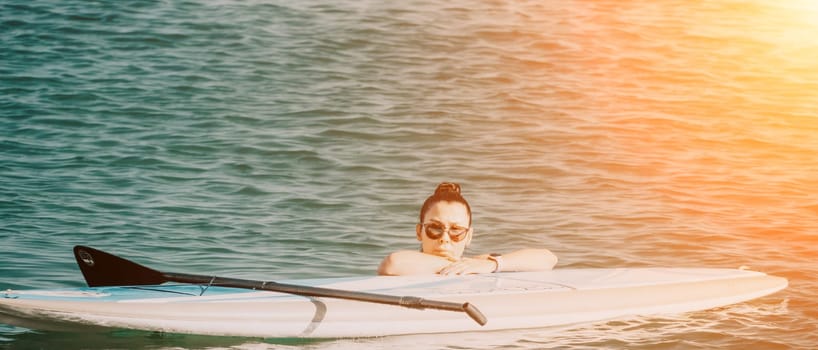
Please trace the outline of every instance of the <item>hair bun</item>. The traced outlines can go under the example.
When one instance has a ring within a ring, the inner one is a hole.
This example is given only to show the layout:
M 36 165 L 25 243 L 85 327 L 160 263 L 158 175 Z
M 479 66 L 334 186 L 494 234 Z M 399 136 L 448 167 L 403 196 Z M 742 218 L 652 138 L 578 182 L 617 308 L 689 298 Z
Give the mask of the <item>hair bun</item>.
M 456 183 L 447 182 L 443 182 L 438 185 L 435 191 L 435 194 L 440 194 L 448 192 L 460 193 L 461 192 L 460 185 Z

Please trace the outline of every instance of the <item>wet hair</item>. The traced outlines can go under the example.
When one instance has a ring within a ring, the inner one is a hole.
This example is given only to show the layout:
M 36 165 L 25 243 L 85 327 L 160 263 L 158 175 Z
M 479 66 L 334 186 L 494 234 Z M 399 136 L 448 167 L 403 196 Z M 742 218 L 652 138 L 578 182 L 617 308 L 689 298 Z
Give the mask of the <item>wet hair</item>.
M 420 213 L 420 223 L 423 223 L 426 212 L 435 204 L 442 201 L 462 203 L 466 207 L 469 218 L 469 226 L 471 226 L 472 218 L 471 208 L 467 201 L 462 196 L 460 187 L 457 183 L 443 182 L 438 185 L 433 194 L 426 199 L 421 208 Z

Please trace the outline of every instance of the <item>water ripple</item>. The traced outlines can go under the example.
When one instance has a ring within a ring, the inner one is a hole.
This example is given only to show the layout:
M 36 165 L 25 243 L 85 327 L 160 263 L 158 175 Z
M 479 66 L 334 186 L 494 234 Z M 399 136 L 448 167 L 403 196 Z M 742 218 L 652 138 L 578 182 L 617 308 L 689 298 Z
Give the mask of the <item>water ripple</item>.
M 4 245 L 0 276 L 7 288 L 45 288 L 83 285 L 69 251 L 73 244 L 88 244 L 163 268 L 261 278 L 305 278 L 371 274 L 384 254 L 397 249 L 416 249 L 414 230 L 418 207 L 439 181 L 459 181 L 473 206 L 477 237 L 469 252 L 505 251 L 532 246 L 550 246 L 560 257 L 560 267 L 661 266 L 750 267 L 788 277 L 792 286 L 782 293 L 747 304 L 676 317 L 616 321 L 571 329 L 515 331 L 451 338 L 415 336 L 291 345 L 295 348 L 400 347 L 423 344 L 431 348 L 746 348 L 810 348 L 815 342 L 815 267 L 818 203 L 815 161 L 818 150 L 815 45 L 804 39 L 814 32 L 814 11 L 794 3 L 712 1 L 707 3 L 612 1 L 377 2 L 357 1 L 278 3 L 200 1 L 112 2 L 90 7 L 81 2 L 11 2 L 0 4 L 0 238 Z M 48 333 L 42 336 L 1 329 L 2 341 L 28 348 L 90 343 L 83 336 Z M 127 342 L 88 336 L 112 347 L 194 347 L 187 339 L 126 336 Z M 206 348 L 221 341 L 197 340 Z

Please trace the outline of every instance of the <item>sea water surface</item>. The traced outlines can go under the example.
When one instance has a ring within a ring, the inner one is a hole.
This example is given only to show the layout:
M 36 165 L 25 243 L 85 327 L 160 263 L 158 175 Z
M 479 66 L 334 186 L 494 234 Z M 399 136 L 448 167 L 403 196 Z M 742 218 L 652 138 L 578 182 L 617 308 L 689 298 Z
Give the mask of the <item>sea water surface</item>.
M 383 256 L 397 249 L 416 249 L 414 229 L 420 204 L 440 181 L 457 181 L 473 206 L 476 237 L 468 252 L 506 251 L 533 246 L 550 248 L 561 258 L 558 267 L 747 267 L 790 279 L 788 290 L 745 303 L 689 314 L 625 319 L 556 329 L 307 341 L 209 337 L 125 331 L 97 334 L 50 332 L 0 325 L 0 347 L 12 349 L 120 348 L 351 349 L 365 348 L 490 349 L 812 349 L 818 345 L 818 10 L 813 1 L 786 0 L 634 1 L 627 0 L 275 1 L 166 0 L 152 1 L 5 0 L 0 9 L 0 289 L 77 287 L 85 285 L 70 250 L 79 243 L 114 252 L 158 269 L 262 279 L 307 278 L 372 275 Z

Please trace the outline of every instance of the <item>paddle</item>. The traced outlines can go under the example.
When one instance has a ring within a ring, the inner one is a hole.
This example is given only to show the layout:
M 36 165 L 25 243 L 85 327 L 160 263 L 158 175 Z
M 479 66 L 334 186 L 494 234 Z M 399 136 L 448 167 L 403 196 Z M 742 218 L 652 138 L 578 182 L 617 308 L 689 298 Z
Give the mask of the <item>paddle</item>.
M 433 309 L 451 311 L 464 312 L 481 326 L 488 322 L 484 315 L 472 304 L 430 300 L 409 296 L 398 296 L 307 286 L 294 285 L 274 282 L 168 272 L 160 272 L 120 257 L 93 248 L 82 246 L 74 246 L 74 254 L 80 269 L 89 287 L 108 286 L 156 285 L 168 282 L 197 284 L 279 292 L 304 296 L 335 298 L 400 306 L 416 309 Z

